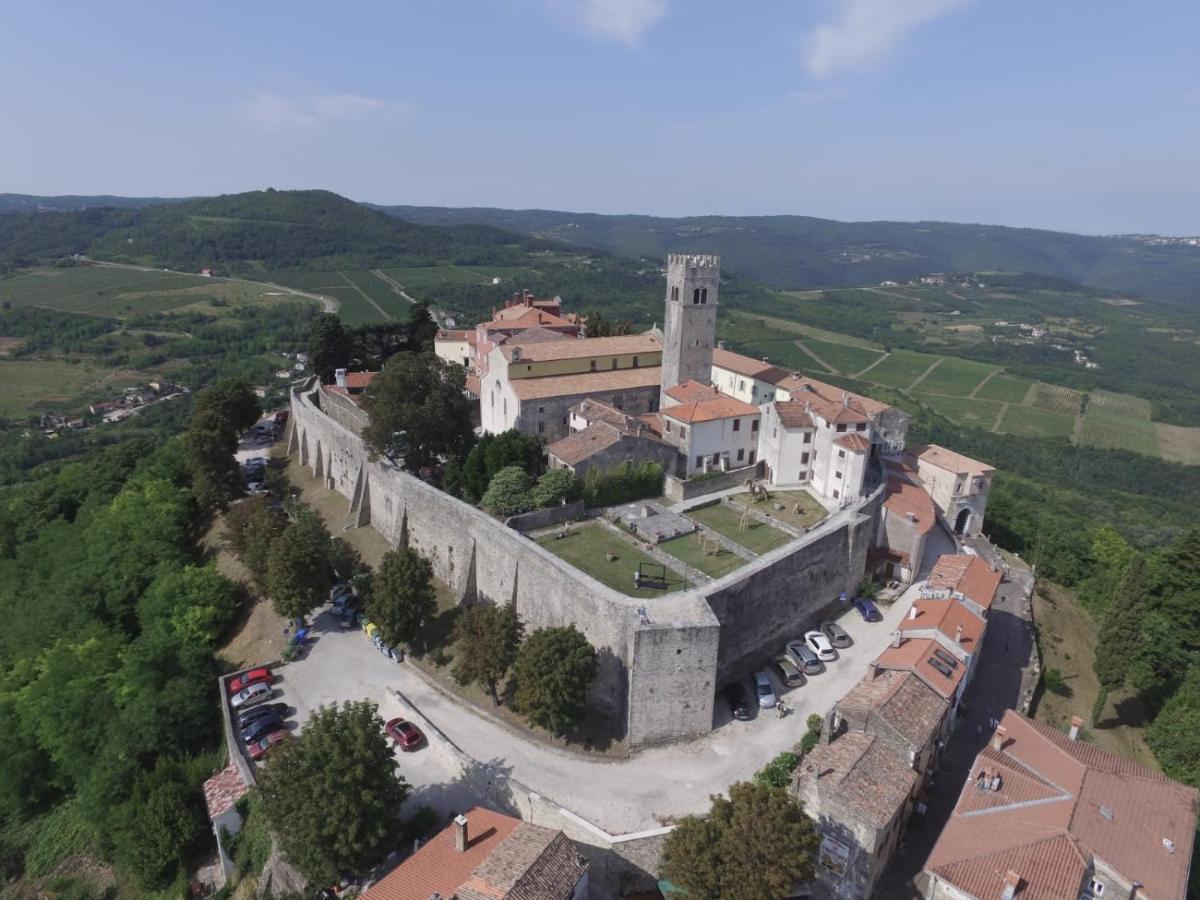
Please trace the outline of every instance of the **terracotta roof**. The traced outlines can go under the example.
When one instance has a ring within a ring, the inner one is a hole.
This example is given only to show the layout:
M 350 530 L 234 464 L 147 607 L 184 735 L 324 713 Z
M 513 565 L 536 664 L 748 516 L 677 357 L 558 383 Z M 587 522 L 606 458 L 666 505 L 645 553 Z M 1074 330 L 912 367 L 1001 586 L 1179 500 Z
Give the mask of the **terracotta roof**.
M 365 389 L 379 373 L 377 372 L 347 372 L 345 378 L 345 387 L 350 390 Z
M 540 309 L 521 306 L 511 307 L 498 311 L 490 322 L 482 323 L 482 327 L 485 331 L 504 330 L 541 326 L 553 328 L 576 328 L 575 324 L 566 319 Z
M 692 401 L 712 399 L 722 397 L 721 393 L 711 385 L 703 384 L 694 380 L 690 380 L 670 387 L 665 390 L 666 395 L 679 403 L 684 403 Z
M 836 703 L 836 707 L 843 716 L 852 716 L 866 720 L 866 730 L 878 734 L 880 724 L 915 749 L 925 747 L 937 731 L 948 708 L 948 701 L 910 671 L 882 670 L 874 675 L 868 674 Z
M 521 346 L 524 352 L 525 345 L 555 341 L 561 341 L 580 340 L 575 335 L 538 326 L 523 329 L 509 336 L 499 336 L 497 344 Z
M 913 526 L 919 534 L 926 534 L 936 522 L 936 513 L 932 500 L 923 488 L 901 479 L 892 478 L 887 481 L 883 506 L 891 514 L 907 520 L 911 513 Z
M 978 556 L 970 554 L 945 554 L 938 558 L 926 580 L 927 586 L 937 590 L 944 590 L 964 596 L 986 610 L 990 609 L 1003 576 L 1002 572 L 992 570 L 991 566 Z
M 973 476 L 980 476 L 995 471 L 994 467 L 972 459 L 956 452 L 934 444 L 912 446 L 907 449 L 905 455 L 925 464 L 929 464 L 956 474 L 967 474 Z
M 626 432 L 622 429 L 604 421 L 596 421 L 587 427 L 547 446 L 546 453 L 566 464 L 572 466 L 596 453 L 613 445 L 620 441 Z
M 960 645 L 966 653 L 978 652 L 986 622 L 979 616 L 972 612 L 959 600 L 948 598 L 944 599 L 918 599 L 913 602 L 909 612 L 899 625 L 901 631 L 937 629 L 954 643 L 959 628 L 962 628 Z M 912 618 L 912 611 L 916 611 L 916 618 Z
M 472 874 L 521 823 L 518 819 L 478 806 L 465 813 L 468 823 L 468 842 L 466 850 L 460 853 L 455 848 L 455 827 L 452 822 L 415 853 L 365 892 L 363 900 L 427 900 L 434 892 L 450 899 Z
M 929 660 L 934 654 L 935 649 L 946 652 L 935 639 L 919 638 L 911 639 L 903 638 L 898 646 L 889 646 L 874 662 L 881 668 L 913 672 L 943 697 L 949 699 L 953 697 L 965 673 L 965 665 L 961 663 L 951 668 L 951 676 L 944 676 Z
M 822 818 L 829 814 L 828 803 L 853 807 L 879 828 L 885 827 L 903 807 L 917 782 L 918 776 L 896 748 L 873 735 L 860 732 L 849 732 L 839 736 L 828 744 L 820 743 L 805 757 L 797 779 L 797 785 L 802 794 L 811 786 L 815 786 L 822 805 Z
M 1158 900 L 1185 896 L 1200 793 L 1153 771 L 1008 710 L 1003 717 L 1004 739 L 999 751 L 990 745 L 979 753 L 952 816 L 928 859 L 927 870 L 973 897 L 997 896 L 1004 873 L 1011 869 L 1022 877 L 1018 898 L 1076 897 L 1095 859 L 1129 882 L 1142 883 L 1137 895 Z M 980 790 L 980 773 L 986 785 L 999 775 L 998 790 Z
M 658 388 L 662 372 L 658 366 L 636 368 L 580 373 L 568 375 L 513 379 L 509 384 L 516 396 L 522 400 L 538 399 L 552 397 L 581 395 L 652 387 Z
M 775 384 L 789 376 L 787 371 L 762 360 L 756 359 L 721 348 L 714 348 L 713 353 L 713 366 L 721 368 L 762 381 Z
M 685 423 L 693 423 L 743 417 L 759 417 L 759 408 L 753 405 L 724 395 L 719 395 L 714 398 L 687 402 L 664 408 L 660 411 L 663 416 Z
M 521 348 L 521 361 L 543 361 L 644 353 L 649 354 L 661 353 L 662 345 L 651 335 L 628 335 L 620 336 L 549 342 Z M 500 346 L 501 353 L 511 361 L 512 347 L 510 342 Z
M 567 900 L 587 869 L 574 845 L 562 832 L 522 822 L 475 870 L 457 892 L 456 900 Z
M 645 424 L 649 430 L 659 437 L 661 437 L 663 430 L 661 415 L 658 413 L 648 413 L 639 416 L 639 420 Z
M 435 336 L 435 341 L 451 341 L 466 342 L 472 344 L 476 343 L 477 337 L 477 332 L 473 329 L 467 330 L 439 330 Z
M 870 441 L 862 435 L 858 433 L 850 433 L 836 439 L 836 444 L 853 452 L 860 453 L 867 452 L 870 448 Z
M 806 404 L 801 401 L 781 401 L 775 400 L 774 407 L 777 415 L 781 423 L 787 428 L 813 428 L 813 419 L 807 409 Z
M 205 781 L 203 785 L 203 791 L 210 820 L 214 820 L 234 807 L 239 799 L 246 794 L 249 789 L 235 764 L 231 761 L 225 768 Z
M 830 384 L 799 374 L 793 374 L 778 383 L 779 388 L 788 392 L 791 399 L 818 398 L 825 401 L 841 403 L 844 397 L 849 397 L 852 405 L 869 415 L 875 415 L 891 408 L 886 404 Z
M 621 428 L 629 428 L 638 419 L 606 403 L 593 399 L 584 399 L 570 408 L 570 412 L 592 424 L 598 421 L 602 421 Z

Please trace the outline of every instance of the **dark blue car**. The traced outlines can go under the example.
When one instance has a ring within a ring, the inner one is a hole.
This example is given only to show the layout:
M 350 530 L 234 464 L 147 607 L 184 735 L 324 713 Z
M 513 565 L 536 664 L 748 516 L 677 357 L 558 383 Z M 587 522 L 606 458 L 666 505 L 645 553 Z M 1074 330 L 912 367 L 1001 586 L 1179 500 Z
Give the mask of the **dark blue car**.
M 882 620 L 882 615 L 874 603 L 869 599 L 862 597 L 856 597 L 853 602 L 854 606 L 866 622 L 877 622 Z
M 242 729 L 242 738 L 246 744 L 250 744 L 270 733 L 283 727 L 283 723 L 278 715 L 270 715 L 254 721 Z

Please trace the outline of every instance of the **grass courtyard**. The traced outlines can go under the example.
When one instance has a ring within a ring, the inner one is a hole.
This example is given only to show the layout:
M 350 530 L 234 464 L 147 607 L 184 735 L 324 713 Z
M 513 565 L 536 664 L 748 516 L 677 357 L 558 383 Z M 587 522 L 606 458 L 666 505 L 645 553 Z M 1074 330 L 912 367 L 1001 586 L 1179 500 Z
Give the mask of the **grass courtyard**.
M 748 519 L 745 530 L 741 528 L 742 514 L 737 510 L 722 503 L 688 511 L 687 516 L 736 542 L 747 549 L 757 554 L 762 554 L 781 546 L 792 539 L 791 535 L 755 519 Z
M 706 554 L 701 531 L 684 535 L 659 543 L 657 548 L 715 579 L 720 578 L 743 565 L 745 561 L 729 550 L 720 546 Z
M 654 559 L 601 524 L 590 524 L 571 531 L 563 538 L 557 532 L 538 538 L 537 542 L 543 547 L 611 588 L 633 597 L 650 598 L 685 589 L 689 586 L 684 578 L 678 572 L 668 569 L 666 573 L 666 588 L 660 589 L 634 586 L 633 573 L 643 563 L 646 570 L 657 572 L 660 566 Z M 607 558 L 610 552 L 614 559 Z
M 823 506 L 804 490 L 770 490 L 769 499 L 764 501 L 752 501 L 748 491 L 736 494 L 729 498 L 730 502 L 743 506 L 749 506 L 760 514 L 776 520 L 786 525 L 807 531 L 822 521 L 828 515 Z M 782 505 L 782 509 L 775 509 L 776 504 Z

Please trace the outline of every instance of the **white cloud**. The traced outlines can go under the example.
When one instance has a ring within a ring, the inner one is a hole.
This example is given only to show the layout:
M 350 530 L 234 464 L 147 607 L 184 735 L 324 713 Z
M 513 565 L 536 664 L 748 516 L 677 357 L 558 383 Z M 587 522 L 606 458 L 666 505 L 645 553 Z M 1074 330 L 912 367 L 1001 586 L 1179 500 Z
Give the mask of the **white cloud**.
M 970 0 L 838 0 L 839 13 L 834 21 L 817 26 L 812 32 L 806 62 L 811 74 L 824 78 L 844 70 L 865 68 L 882 61 L 918 27 L 956 11 Z
M 268 130 L 298 130 L 313 129 L 337 121 L 343 122 L 400 115 L 407 111 L 405 104 L 377 99 L 353 94 L 319 95 L 297 99 L 264 92 L 241 104 L 238 110 L 240 118 L 252 125 Z
M 553 6 L 568 10 L 590 30 L 602 37 L 613 39 L 629 46 L 635 45 L 646 31 L 662 19 L 667 9 L 667 0 L 548 0 Z

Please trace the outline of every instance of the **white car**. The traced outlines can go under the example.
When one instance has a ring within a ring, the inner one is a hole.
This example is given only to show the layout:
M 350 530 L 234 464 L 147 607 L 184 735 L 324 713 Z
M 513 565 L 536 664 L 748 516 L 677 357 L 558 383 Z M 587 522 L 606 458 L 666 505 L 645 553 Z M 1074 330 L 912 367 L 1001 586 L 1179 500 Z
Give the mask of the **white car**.
M 760 708 L 767 709 L 774 708 L 777 704 L 777 699 L 772 682 L 766 672 L 760 671 L 754 675 L 755 686 L 758 703 Z
M 828 638 L 824 633 L 818 630 L 813 630 L 805 633 L 804 638 L 807 645 L 817 656 L 821 660 L 826 662 L 836 660 L 837 655 Z

